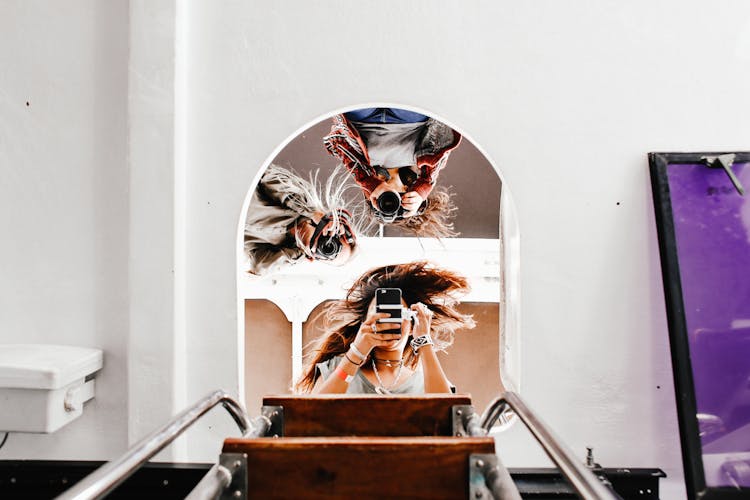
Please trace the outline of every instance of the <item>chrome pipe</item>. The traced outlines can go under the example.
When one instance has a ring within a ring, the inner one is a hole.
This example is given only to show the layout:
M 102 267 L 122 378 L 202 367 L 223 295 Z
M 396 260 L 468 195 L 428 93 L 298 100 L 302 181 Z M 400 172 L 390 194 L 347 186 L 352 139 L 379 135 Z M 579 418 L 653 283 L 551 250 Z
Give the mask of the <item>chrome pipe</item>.
M 483 474 L 485 478 L 485 483 L 495 499 L 510 500 L 521 500 L 521 495 L 510 474 L 501 462 L 499 457 L 496 458 L 497 463 L 493 468 L 486 465 L 483 469 Z
M 580 496 L 586 500 L 605 499 L 619 499 L 618 495 L 601 483 L 594 473 L 577 460 L 573 454 L 552 432 L 523 401 L 515 392 L 506 391 L 489 405 L 482 418 L 482 427 L 488 431 L 508 406 L 515 412 L 559 469 Z
M 482 416 L 480 425 L 484 429 L 485 433 L 488 433 L 492 427 L 506 410 L 509 405 L 507 401 L 501 397 L 495 399 L 488 407 Z
M 267 435 L 271 429 L 272 423 L 270 419 L 266 415 L 262 415 L 252 419 L 250 428 L 247 432 L 243 434 L 243 438 L 254 438 L 263 437 Z
M 217 463 L 212 467 L 188 495 L 184 500 L 202 500 L 219 498 L 220 494 L 231 484 L 232 478 L 231 472 L 225 467 Z
M 464 428 L 469 436 L 478 437 L 482 437 L 487 435 L 488 431 L 483 428 L 480 417 L 476 413 L 472 412 L 467 412 L 463 414 L 463 424 Z
M 252 423 L 241 405 L 224 391 L 218 390 L 208 395 L 176 416 L 169 422 L 131 447 L 126 453 L 119 458 L 103 465 L 56 498 L 60 500 L 76 500 L 100 498 L 110 492 L 131 475 L 143 464 L 169 444 L 197 420 L 215 406 L 221 403 L 230 414 L 240 429 L 243 435 L 252 430 Z

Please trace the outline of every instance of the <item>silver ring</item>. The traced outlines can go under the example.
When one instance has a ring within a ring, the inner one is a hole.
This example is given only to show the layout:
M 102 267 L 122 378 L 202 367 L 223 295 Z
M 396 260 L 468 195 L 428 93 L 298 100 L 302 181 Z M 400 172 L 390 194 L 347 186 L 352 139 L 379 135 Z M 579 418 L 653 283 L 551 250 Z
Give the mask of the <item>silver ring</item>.
M 377 333 L 377 323 L 373 323 L 371 326 L 372 330 L 373 333 Z

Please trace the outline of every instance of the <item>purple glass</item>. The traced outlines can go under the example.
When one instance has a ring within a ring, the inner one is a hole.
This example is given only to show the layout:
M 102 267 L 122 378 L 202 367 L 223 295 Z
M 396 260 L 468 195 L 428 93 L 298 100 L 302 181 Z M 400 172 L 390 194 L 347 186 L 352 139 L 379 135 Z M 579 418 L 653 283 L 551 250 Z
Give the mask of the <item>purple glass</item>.
M 706 486 L 750 486 L 750 474 L 745 473 L 750 466 L 750 191 L 743 197 L 738 193 L 724 169 L 695 164 L 670 164 L 667 170 L 689 346 L 701 439 Z M 750 190 L 750 163 L 738 163 L 730 167 L 746 190 Z

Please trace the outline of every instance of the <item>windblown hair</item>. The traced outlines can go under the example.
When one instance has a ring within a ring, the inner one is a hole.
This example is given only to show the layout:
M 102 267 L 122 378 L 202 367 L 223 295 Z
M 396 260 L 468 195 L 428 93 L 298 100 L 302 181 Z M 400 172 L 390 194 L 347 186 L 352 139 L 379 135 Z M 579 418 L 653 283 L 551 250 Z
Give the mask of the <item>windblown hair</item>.
M 447 237 L 455 237 L 460 234 L 454 230 L 453 218 L 454 219 L 457 211 L 457 207 L 453 201 L 453 194 L 446 188 L 439 186 L 434 188 L 430 195 L 428 195 L 426 208 L 423 213 L 402 219 L 396 220 L 390 224 L 400 227 L 416 236 L 440 238 Z
M 346 191 L 352 187 L 348 182 L 349 176 L 343 166 L 336 167 L 323 184 L 319 179 L 320 169 L 316 169 L 309 174 L 309 179 L 304 179 L 293 171 L 272 163 L 264 174 L 258 187 L 259 192 L 262 196 L 265 183 L 291 187 L 287 190 L 295 199 L 288 204 L 299 208 L 300 215 L 309 217 L 315 212 L 321 212 L 332 216 L 334 228 L 340 224 L 340 209 L 349 210 L 350 203 L 346 200 Z M 369 229 L 369 223 L 356 217 L 350 217 L 348 222 L 355 239 L 351 245 L 352 257 L 358 249 L 356 239 Z M 297 239 L 298 247 L 303 248 L 304 244 Z M 303 190 L 303 195 L 296 194 L 298 190 Z
M 302 376 L 295 386 L 296 392 L 311 392 L 316 380 L 316 364 L 345 353 L 357 335 L 361 323 L 366 317 L 369 306 L 378 288 L 400 288 L 405 302 L 410 305 L 420 302 L 426 305 L 433 313 L 430 332 L 437 350 L 443 350 L 452 345 L 456 329 L 474 329 L 475 323 L 471 315 L 462 314 L 457 310 L 458 296 L 467 293 L 470 288 L 466 278 L 456 273 L 435 267 L 424 261 L 376 267 L 358 278 L 347 292 L 345 299 L 334 301 L 327 305 L 325 311 L 325 330 L 329 333 L 317 340 L 307 359 L 307 364 Z M 407 367 L 414 368 L 418 361 L 408 343 L 403 361 Z

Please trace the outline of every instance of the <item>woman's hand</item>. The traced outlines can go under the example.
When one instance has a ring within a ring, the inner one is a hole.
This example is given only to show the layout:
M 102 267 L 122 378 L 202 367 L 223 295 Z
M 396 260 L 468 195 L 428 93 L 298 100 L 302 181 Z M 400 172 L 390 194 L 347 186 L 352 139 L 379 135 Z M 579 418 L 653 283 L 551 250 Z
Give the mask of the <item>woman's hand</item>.
M 414 191 L 410 191 L 405 193 L 401 196 L 402 204 L 405 211 L 402 217 L 410 217 L 416 215 L 419 208 L 424 200 L 421 195 Z
M 415 325 L 411 333 L 414 338 L 429 334 L 431 330 L 431 321 L 434 313 L 424 304 L 419 302 L 410 306 L 411 310 L 416 312 Z
M 356 349 L 366 356 L 376 347 L 386 346 L 390 347 L 394 342 L 401 339 L 401 323 L 378 323 L 377 320 L 390 317 L 390 313 L 374 313 L 367 316 L 364 322 L 361 323 L 357 335 L 352 343 Z
M 338 224 L 335 223 L 336 219 L 332 213 L 324 213 L 319 211 L 315 211 L 311 218 L 311 222 L 312 226 L 317 227 L 325 216 L 329 218 L 321 230 L 321 235 L 325 237 L 338 236 L 343 236 L 345 233 L 345 226 L 342 218 L 338 218 Z
M 431 344 L 427 344 L 419 348 L 418 358 L 423 368 L 425 393 L 451 393 L 451 385 L 447 377 L 444 372 L 436 353 Z M 416 311 L 417 317 L 415 326 L 411 333 L 414 338 L 429 334 L 433 315 L 432 311 L 424 303 L 416 303 L 409 308 Z

